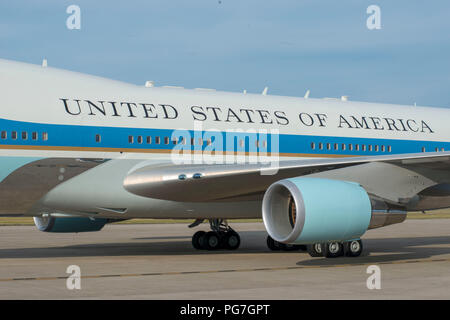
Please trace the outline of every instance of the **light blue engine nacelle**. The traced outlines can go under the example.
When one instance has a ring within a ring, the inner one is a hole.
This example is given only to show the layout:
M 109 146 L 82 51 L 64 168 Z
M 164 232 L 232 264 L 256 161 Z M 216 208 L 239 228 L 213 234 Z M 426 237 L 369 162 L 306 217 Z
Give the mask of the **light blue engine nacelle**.
M 366 191 L 357 183 L 317 178 L 305 178 L 300 177 L 281 180 L 271 185 L 265 193 L 263 201 L 263 218 L 266 229 L 271 237 L 277 241 L 285 243 L 302 244 L 357 239 L 365 233 L 369 226 L 372 214 L 372 208 L 370 199 Z
M 34 217 L 34 221 L 37 228 L 41 231 L 48 232 L 63 233 L 67 233 L 88 232 L 97 231 L 101 230 L 104 226 L 110 220 L 102 218 L 75 217 L 63 217 L 46 215 L 41 217 Z

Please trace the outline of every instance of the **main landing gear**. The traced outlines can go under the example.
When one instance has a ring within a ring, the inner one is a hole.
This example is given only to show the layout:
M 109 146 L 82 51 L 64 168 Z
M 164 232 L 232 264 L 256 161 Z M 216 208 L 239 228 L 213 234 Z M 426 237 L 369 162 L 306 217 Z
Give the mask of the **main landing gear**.
M 304 251 L 308 250 L 306 245 L 300 245 L 286 244 L 279 242 L 275 240 L 269 235 L 268 235 L 266 240 L 268 248 L 273 251 L 294 251 L 299 250 Z
M 362 253 L 363 247 L 362 242 L 359 238 L 358 240 L 353 240 L 342 242 L 333 241 L 325 243 L 318 243 L 312 244 L 307 246 L 307 250 L 311 257 L 321 257 L 334 258 L 343 256 L 354 257 L 358 256 Z
M 332 258 L 344 256 L 351 257 L 356 257 L 362 253 L 363 247 L 361 239 L 342 242 L 333 241 L 325 243 L 317 243 L 306 245 L 300 245 L 286 244 L 278 242 L 269 236 L 267 236 L 267 245 L 270 250 L 275 251 L 291 251 L 298 250 L 307 251 L 311 257 L 323 257 Z
M 232 250 L 236 250 L 240 245 L 240 237 L 238 233 L 228 226 L 226 220 L 222 219 L 209 219 L 211 229 L 212 231 L 207 232 L 203 231 L 199 231 L 194 234 L 192 238 L 192 244 L 195 249 L 212 250 L 225 249 Z

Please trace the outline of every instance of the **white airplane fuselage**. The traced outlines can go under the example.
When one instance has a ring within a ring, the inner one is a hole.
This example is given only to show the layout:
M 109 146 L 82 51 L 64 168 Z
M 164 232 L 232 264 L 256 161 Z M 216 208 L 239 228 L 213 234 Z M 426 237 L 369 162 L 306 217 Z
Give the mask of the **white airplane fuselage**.
M 0 203 L 0 214 L 23 214 L 36 215 L 46 212 L 61 212 L 102 215 L 106 217 L 129 218 L 139 217 L 174 218 L 221 217 L 234 218 L 261 217 L 261 200 L 192 203 L 159 200 L 132 195 L 123 188 L 123 180 L 129 171 L 145 162 L 157 164 L 174 162 L 174 146 L 194 154 L 208 152 L 249 156 L 262 154 L 277 155 L 283 159 L 326 158 L 450 151 L 450 109 L 343 101 L 336 99 L 310 99 L 254 94 L 232 93 L 207 90 L 139 86 L 78 73 L 4 60 L 0 60 Z M 226 142 L 226 131 L 236 134 L 232 144 Z

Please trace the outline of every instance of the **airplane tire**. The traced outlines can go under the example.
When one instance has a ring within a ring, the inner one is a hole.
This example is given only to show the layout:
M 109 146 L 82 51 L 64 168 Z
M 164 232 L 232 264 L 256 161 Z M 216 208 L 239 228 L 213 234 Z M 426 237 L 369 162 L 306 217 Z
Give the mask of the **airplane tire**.
M 203 242 L 204 239 L 202 239 L 206 234 L 206 232 L 202 231 L 197 231 L 192 237 L 192 244 L 195 249 L 199 250 L 204 249 Z
M 282 245 L 281 247 L 283 251 L 297 251 L 298 249 L 297 245 L 289 244 L 280 244 Z
M 324 256 L 324 247 L 325 245 L 321 243 L 317 243 L 313 244 L 307 245 L 307 251 L 311 257 L 320 257 Z
M 333 241 L 325 244 L 324 256 L 328 258 L 334 258 L 339 257 L 344 255 L 344 247 L 342 243 L 341 242 Z
M 219 234 L 215 232 L 211 231 L 207 233 L 206 234 L 204 238 L 204 243 L 207 250 L 216 250 L 220 248 L 221 246 L 221 240 Z
M 359 240 L 354 240 L 345 242 L 344 247 L 345 251 L 345 255 L 349 257 L 356 257 L 362 254 L 363 248 L 362 242 L 359 238 Z
M 281 250 L 281 249 L 277 242 L 269 235 L 268 235 L 266 240 L 267 246 L 271 251 L 277 251 Z
M 235 250 L 239 248 L 240 244 L 240 238 L 239 234 L 233 231 L 229 231 L 225 236 L 224 241 L 224 245 L 226 249 L 231 250 Z

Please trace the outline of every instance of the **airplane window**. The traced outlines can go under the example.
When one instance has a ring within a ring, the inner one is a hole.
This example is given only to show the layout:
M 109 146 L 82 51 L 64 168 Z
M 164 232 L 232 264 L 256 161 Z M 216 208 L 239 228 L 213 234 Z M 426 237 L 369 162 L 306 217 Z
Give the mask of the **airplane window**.
M 267 142 L 268 141 L 264 140 L 262 142 L 262 147 L 265 148 L 267 147 Z
M 22 140 L 27 140 L 28 139 L 28 135 L 27 132 L 22 132 Z
M 47 132 L 43 132 L 42 135 L 42 139 L 43 141 L 47 141 L 48 139 L 48 133 Z
M 322 150 L 323 150 L 323 143 L 319 143 L 319 149 Z
M 331 150 L 331 144 L 329 143 L 327 143 L 327 150 Z
M 147 140 L 146 138 L 147 142 L 147 144 L 151 144 L 152 142 L 152 137 L 151 136 L 147 136 Z
M 38 135 L 37 132 L 33 132 L 32 135 L 32 140 L 37 140 L 38 139 Z
M 353 149 L 353 145 L 351 144 L 348 145 L 350 151 L 354 150 Z
M 358 151 L 360 150 L 360 148 L 359 144 L 356 144 L 355 146 L 355 150 Z
M 441 151 L 444 152 L 446 150 L 443 148 L 441 148 Z
M 140 144 L 144 143 L 143 142 L 143 137 L 142 136 L 138 136 L 137 138 L 137 142 Z
M 244 142 L 241 138 L 239 141 L 239 145 L 241 148 L 244 147 Z
M 385 152 L 385 149 L 386 151 L 384 144 L 381 148 L 381 151 L 384 152 Z
M 212 142 L 212 140 L 211 139 L 207 139 L 207 145 L 210 146 L 211 146 Z
M 346 144 L 342 144 L 342 150 L 345 151 L 347 146 Z
M 17 132 L 16 131 L 12 131 L 11 138 L 15 140 L 17 139 Z
M 422 147 L 422 152 L 426 152 L 426 148 L 424 147 Z
M 379 152 L 379 147 L 377 144 L 375 147 L 375 152 Z
M 134 137 L 133 136 L 129 136 L 128 138 L 128 142 L 131 144 L 134 143 Z
M 311 144 L 311 149 L 314 150 L 315 150 L 315 144 L 313 141 Z
M 362 151 L 366 151 L 366 145 L 362 145 L 361 148 L 362 146 Z
M 371 153 L 373 151 L 373 147 L 374 146 L 370 145 L 369 144 L 368 149 Z
M 6 131 L 2 131 L 1 134 L 1 139 L 6 139 L 7 137 L 7 132 Z
M 170 142 L 170 141 L 169 137 L 164 137 L 164 144 L 168 145 Z
M 334 144 L 334 149 L 337 150 L 339 149 L 339 144 L 337 143 Z
M 101 137 L 98 133 L 97 135 L 96 133 L 95 140 L 97 143 L 101 142 Z
M 436 152 L 440 151 L 439 150 L 438 146 L 437 148 L 436 146 Z
M 158 136 L 156 137 L 155 138 L 155 144 L 160 144 L 160 137 Z
M 191 144 L 192 146 L 195 145 L 195 138 L 191 138 Z
M 178 138 L 173 138 L 172 142 L 175 146 L 178 142 Z
M 392 152 L 392 147 L 390 146 L 388 146 L 388 152 Z
M 198 143 L 201 147 L 203 144 L 203 139 L 201 138 L 198 139 Z

